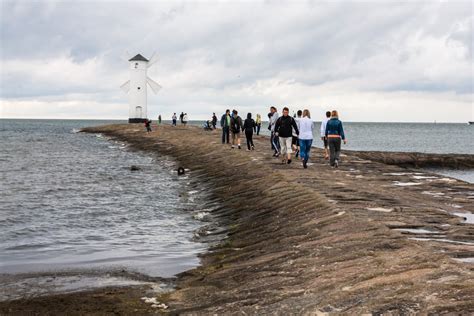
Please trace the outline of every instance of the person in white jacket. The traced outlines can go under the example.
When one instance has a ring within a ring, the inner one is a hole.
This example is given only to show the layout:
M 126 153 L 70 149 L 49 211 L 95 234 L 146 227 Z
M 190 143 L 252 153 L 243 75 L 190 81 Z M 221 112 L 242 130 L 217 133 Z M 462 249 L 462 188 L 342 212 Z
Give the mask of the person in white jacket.
M 325 159 L 329 159 L 329 155 L 328 142 L 326 135 L 325 137 L 326 127 L 327 123 L 331 116 L 331 112 L 327 110 L 326 114 L 326 118 L 323 119 L 321 125 L 320 133 L 321 137 L 322 142 L 323 140 L 324 147 L 324 151 L 325 155 L 324 157 Z
M 271 117 L 270 115 L 269 120 L 269 128 L 271 132 L 271 139 L 272 149 L 274 149 L 274 157 L 278 157 L 280 154 L 280 147 L 279 140 L 278 136 L 275 136 L 275 125 L 279 115 L 278 115 L 276 107 L 272 106 L 270 108 Z
M 299 134 L 300 152 L 300 156 L 304 167 L 306 170 L 313 139 L 313 134 L 314 124 L 311 119 L 310 112 L 307 108 L 303 112 L 303 117 L 299 121 Z

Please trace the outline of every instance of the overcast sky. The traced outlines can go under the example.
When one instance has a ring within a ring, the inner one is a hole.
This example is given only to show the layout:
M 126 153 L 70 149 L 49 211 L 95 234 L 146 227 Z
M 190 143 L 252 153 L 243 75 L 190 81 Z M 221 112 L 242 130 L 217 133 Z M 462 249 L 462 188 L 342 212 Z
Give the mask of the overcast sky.
M 149 90 L 149 118 L 162 114 L 166 119 L 174 112 L 187 112 L 190 120 L 207 118 L 214 112 L 220 114 L 227 108 L 235 108 L 244 114 L 248 112 L 267 114 L 269 105 L 289 106 L 290 110 L 309 108 L 317 120 L 325 110 L 338 109 L 344 121 L 382 121 L 463 122 L 474 120 L 473 93 L 473 1 L 364 1 L 308 1 L 296 2 L 272 1 L 146 1 L 1 1 L 1 49 L 0 118 L 128 118 L 128 98 L 118 87 L 129 78 L 128 65 L 121 56 L 140 53 L 149 59 L 155 50 L 161 59 L 149 70 L 149 76 L 164 87 L 156 96 Z

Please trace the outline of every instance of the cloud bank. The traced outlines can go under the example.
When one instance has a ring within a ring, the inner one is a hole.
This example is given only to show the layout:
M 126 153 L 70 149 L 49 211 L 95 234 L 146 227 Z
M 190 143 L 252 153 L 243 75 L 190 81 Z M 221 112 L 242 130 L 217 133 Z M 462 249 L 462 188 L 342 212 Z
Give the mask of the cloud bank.
M 236 108 L 243 112 L 266 113 L 269 105 L 289 106 L 291 110 L 310 108 L 315 118 L 326 109 L 338 109 L 343 119 L 351 121 L 426 121 L 463 122 L 474 119 L 473 96 L 473 6 L 471 1 L 401 2 L 347 2 L 216 1 L 202 2 L 63 1 L 57 2 L 1 1 L 1 64 L 0 117 L 61 118 L 128 118 L 128 97 L 119 90 L 119 85 L 128 79 L 128 64 L 121 58 L 127 50 L 132 55 L 139 53 L 149 58 L 155 50 L 161 59 L 149 70 L 149 76 L 164 86 L 158 95 L 149 94 L 149 117 L 161 114 L 166 118 L 174 112 L 186 111 L 191 119 L 203 119 L 229 108 Z

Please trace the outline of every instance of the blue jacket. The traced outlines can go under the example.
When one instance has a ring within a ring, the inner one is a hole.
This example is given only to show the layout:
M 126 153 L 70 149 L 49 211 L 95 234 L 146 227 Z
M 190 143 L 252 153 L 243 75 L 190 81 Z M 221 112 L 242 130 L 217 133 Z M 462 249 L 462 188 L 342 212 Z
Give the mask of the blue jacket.
M 346 139 L 345 138 L 342 122 L 337 118 L 332 118 L 327 122 L 325 134 L 327 138 L 329 134 L 330 135 L 337 135 L 341 136 L 342 140 Z

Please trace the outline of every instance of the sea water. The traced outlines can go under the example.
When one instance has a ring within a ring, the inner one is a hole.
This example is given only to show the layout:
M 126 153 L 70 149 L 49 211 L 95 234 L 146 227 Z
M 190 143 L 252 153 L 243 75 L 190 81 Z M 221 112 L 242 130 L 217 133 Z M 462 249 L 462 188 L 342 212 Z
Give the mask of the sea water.
M 195 217 L 199 212 L 199 200 L 205 198 L 200 192 L 191 190 L 187 176 L 177 177 L 175 162 L 170 158 L 129 150 L 125 143 L 111 141 L 98 134 L 76 133 L 81 127 L 113 123 L 109 121 L 29 120 L 0 120 L 0 273 L 5 275 L 80 270 L 93 270 L 110 271 L 119 269 L 151 276 L 169 277 L 196 266 L 199 262 L 197 255 L 205 249 L 205 245 L 193 240 L 194 232 L 204 224 Z M 130 171 L 131 165 L 139 166 L 140 170 Z

